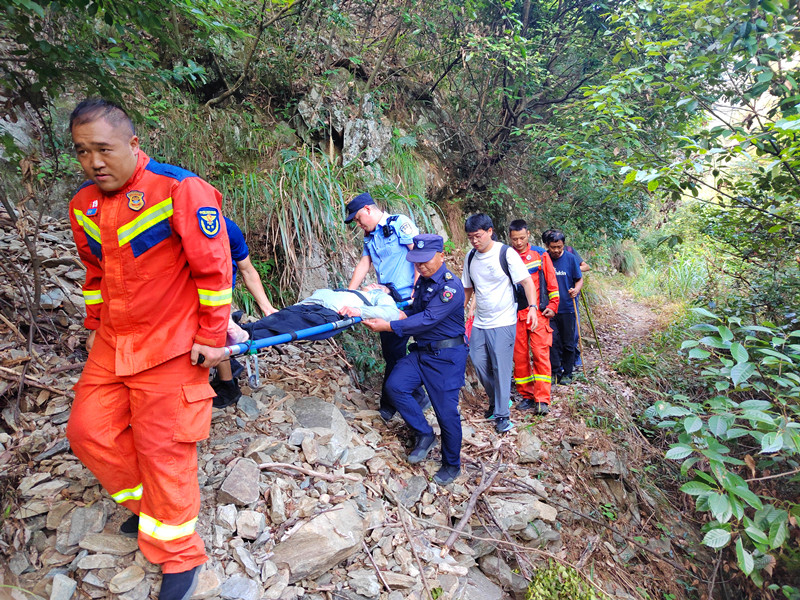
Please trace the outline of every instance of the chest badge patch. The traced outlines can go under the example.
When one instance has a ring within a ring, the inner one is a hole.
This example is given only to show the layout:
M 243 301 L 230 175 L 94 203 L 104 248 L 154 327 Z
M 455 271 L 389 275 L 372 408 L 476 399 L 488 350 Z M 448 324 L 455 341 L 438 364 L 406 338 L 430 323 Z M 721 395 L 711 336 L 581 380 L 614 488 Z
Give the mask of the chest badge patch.
M 99 205 L 99 200 L 95 199 L 96 200 L 93 200 L 90 206 L 87 210 L 86 212 L 86 216 L 95 216 L 97 213 Z
M 145 203 L 144 196 L 144 192 L 135 190 L 134 190 L 127 193 L 126 196 L 128 199 L 128 207 L 132 210 L 136 211 L 140 211 L 144 207 Z
M 197 215 L 200 229 L 209 239 L 214 237 L 220 232 L 220 215 L 218 209 L 211 207 L 202 207 L 197 210 Z
M 442 302 L 446 303 L 452 300 L 455 294 L 456 290 L 446 285 L 440 295 Z

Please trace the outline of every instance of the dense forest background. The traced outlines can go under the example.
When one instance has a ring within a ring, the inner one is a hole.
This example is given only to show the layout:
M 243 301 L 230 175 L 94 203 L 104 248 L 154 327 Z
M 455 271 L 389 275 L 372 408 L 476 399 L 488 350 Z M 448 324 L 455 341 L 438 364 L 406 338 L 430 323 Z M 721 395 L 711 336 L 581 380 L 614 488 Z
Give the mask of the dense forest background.
M 6 318 L 36 321 L 42 288 L 41 258 L 37 253 L 37 226 L 43 215 L 61 215 L 80 178 L 66 127 L 69 111 L 82 97 L 98 94 L 122 103 L 135 115 L 143 147 L 151 156 L 195 171 L 224 192 L 227 213 L 245 228 L 255 263 L 275 304 L 283 305 L 315 287 L 345 285 L 359 251 L 358 235 L 342 223 L 343 205 L 365 189 L 392 209 L 411 214 L 423 229 L 447 235 L 450 251 L 464 248 L 463 217 L 478 210 L 491 214 L 500 232 L 514 218 L 527 218 L 533 232 L 558 226 L 601 272 L 589 285 L 589 300 L 601 304 L 606 286 L 627 286 L 643 301 L 671 306 L 671 329 L 649 346 L 632 347 L 616 368 L 636 382 L 641 394 L 641 430 L 664 447 L 670 478 L 687 496 L 717 561 L 710 578 L 739 579 L 740 593 L 763 598 L 798 598 L 800 446 L 800 328 L 796 312 L 800 297 L 800 119 L 798 3 L 794 0 L 518 0 L 403 1 L 399 0 L 179 0 L 54 0 L 2 0 L 0 23 L 0 199 L 31 257 L 25 265 L 0 264 L 25 301 L 22 312 L 3 300 Z M 367 374 L 376 360 L 364 340 L 353 334 L 347 351 Z M 237 290 L 237 303 L 252 310 L 247 294 Z M 26 326 L 29 344 L 41 333 Z

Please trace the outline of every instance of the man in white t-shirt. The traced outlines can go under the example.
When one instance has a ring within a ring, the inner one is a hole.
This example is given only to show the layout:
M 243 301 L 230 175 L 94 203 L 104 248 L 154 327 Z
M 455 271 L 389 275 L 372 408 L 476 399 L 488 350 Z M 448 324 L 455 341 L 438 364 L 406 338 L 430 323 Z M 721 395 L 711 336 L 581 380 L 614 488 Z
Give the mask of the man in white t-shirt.
M 478 214 L 469 217 L 464 224 L 467 236 L 474 249 L 465 258 L 462 280 L 465 293 L 465 307 L 469 307 L 473 293 L 476 299 L 474 312 L 475 318 L 470 339 L 470 357 L 479 378 L 489 397 L 490 406 L 486 413 L 487 418 L 494 419 L 497 432 L 502 433 L 510 430 L 513 426 L 510 420 L 509 403 L 518 307 L 512 282 L 523 286 L 529 307 L 527 324 L 533 331 L 537 323 L 535 290 L 532 279 L 518 253 L 512 248 L 493 241 L 493 223 L 487 214 Z M 501 261 L 501 252 L 505 249 L 507 272 Z

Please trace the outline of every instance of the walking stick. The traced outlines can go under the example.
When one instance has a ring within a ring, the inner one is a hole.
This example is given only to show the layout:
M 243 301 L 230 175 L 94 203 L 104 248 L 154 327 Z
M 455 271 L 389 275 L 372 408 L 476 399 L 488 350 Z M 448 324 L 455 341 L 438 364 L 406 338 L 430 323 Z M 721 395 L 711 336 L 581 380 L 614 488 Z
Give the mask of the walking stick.
M 584 353 L 579 321 L 578 309 L 575 297 L 572 297 L 573 306 L 575 311 L 575 315 L 576 327 L 578 332 L 579 346 L 581 352 L 582 360 L 582 367 L 584 376 L 588 382 L 588 377 L 586 371 L 586 357 Z
M 604 362 L 604 358 L 602 353 L 602 349 L 598 338 L 591 314 L 588 303 L 585 296 L 581 294 L 583 301 L 584 306 L 590 325 L 595 340 L 597 345 L 600 356 L 601 362 Z

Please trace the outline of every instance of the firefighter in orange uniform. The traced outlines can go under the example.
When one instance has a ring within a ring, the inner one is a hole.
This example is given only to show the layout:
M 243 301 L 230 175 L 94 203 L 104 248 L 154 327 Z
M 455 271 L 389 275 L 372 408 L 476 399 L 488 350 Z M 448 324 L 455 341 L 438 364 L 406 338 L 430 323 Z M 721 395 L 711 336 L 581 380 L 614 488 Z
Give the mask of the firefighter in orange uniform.
M 524 399 L 519 408 L 543 415 L 548 413 L 551 399 L 551 367 L 549 354 L 552 343 L 552 330 L 549 319 L 556 314 L 559 302 L 558 284 L 552 262 L 544 248 L 532 248 L 529 242 L 529 230 L 525 221 L 520 219 L 511 222 L 509 229 L 509 240 L 511 245 L 519 254 L 532 277 L 535 287 L 535 296 L 539 304 L 537 327 L 532 332 L 527 326 L 527 310 L 520 311 L 517 326 L 514 351 L 514 377 L 518 391 Z
M 77 156 L 87 179 L 68 207 L 73 235 L 87 275 L 82 291 L 86 302 L 89 358 L 78 383 L 67 431 L 72 450 L 93 473 L 115 501 L 134 513 L 121 530 L 138 536 L 139 547 L 149 561 L 162 565 L 161 600 L 188 600 L 195 586 L 201 566 L 207 559 L 202 540 L 195 530 L 200 503 L 197 475 L 197 442 L 208 437 L 214 392 L 208 382 L 208 369 L 223 359 L 231 297 L 231 259 L 219 192 L 195 175 L 183 169 L 151 160 L 140 148 L 131 120 L 119 106 L 96 98 L 79 103 L 70 117 L 70 128 Z

